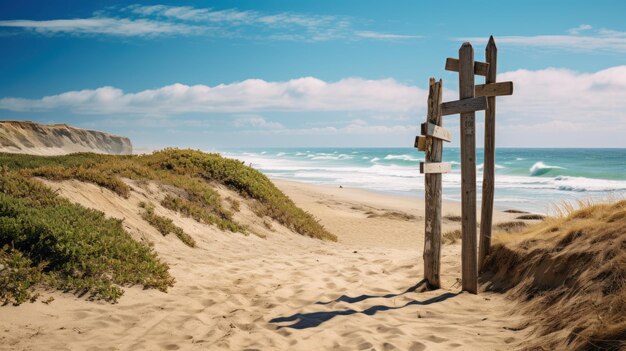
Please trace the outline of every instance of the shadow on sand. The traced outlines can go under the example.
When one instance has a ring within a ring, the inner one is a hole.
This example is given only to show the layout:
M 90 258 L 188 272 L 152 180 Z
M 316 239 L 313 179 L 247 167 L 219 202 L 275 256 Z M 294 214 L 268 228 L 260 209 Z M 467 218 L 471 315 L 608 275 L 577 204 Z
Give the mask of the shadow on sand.
M 345 295 L 343 295 L 338 298 L 337 299 L 325 302 L 319 301 L 315 303 L 317 304 L 324 305 L 336 302 L 356 303 L 367 299 L 374 298 L 392 298 L 400 296 L 409 293 L 414 292 L 421 287 L 426 287 L 426 280 L 422 280 L 404 291 L 400 293 L 394 294 L 389 294 L 377 296 L 378 295 L 361 295 L 356 297 L 352 297 Z
M 356 314 L 363 314 L 372 316 L 379 312 L 399 309 L 415 305 L 429 305 L 435 303 L 444 301 L 460 294 L 447 292 L 423 301 L 414 300 L 410 301 L 403 305 L 399 306 L 376 305 L 361 311 L 351 309 L 331 311 L 303 313 L 297 313 L 293 315 L 285 317 L 278 317 L 269 321 L 272 323 L 295 322 L 289 325 L 279 326 L 278 329 L 282 328 L 305 329 L 317 327 L 337 316 L 346 316 Z M 397 294 L 388 294 L 379 296 L 369 295 L 361 295 L 357 297 L 351 297 L 344 295 L 334 300 L 326 302 L 317 302 L 315 303 L 325 305 L 334 302 L 340 302 L 354 303 L 373 298 L 394 298 L 415 291 L 426 282 L 422 281 L 402 292 Z

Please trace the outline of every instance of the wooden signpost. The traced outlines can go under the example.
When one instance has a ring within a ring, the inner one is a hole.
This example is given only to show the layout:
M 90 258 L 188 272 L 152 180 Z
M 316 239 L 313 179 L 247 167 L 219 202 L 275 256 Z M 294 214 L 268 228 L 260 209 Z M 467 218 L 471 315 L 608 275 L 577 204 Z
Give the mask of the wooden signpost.
M 460 114 L 461 191 L 462 215 L 462 290 L 476 294 L 478 290 L 478 266 L 488 253 L 490 247 L 494 186 L 495 146 L 495 96 L 511 95 L 513 90 L 512 82 L 496 83 L 496 72 L 497 50 L 492 36 L 487 46 L 487 62 L 475 62 L 473 49 L 470 43 L 465 43 L 460 47 L 458 59 L 448 58 L 444 69 L 459 72 L 459 100 L 441 103 L 443 81 L 430 78 L 427 119 L 421 126 L 421 135 L 416 138 L 414 146 L 425 153 L 425 162 L 420 163 L 420 172 L 425 174 L 425 210 L 424 277 L 432 289 L 441 287 L 440 274 L 442 181 L 442 173 L 448 173 L 451 169 L 450 163 L 442 163 L 443 141 L 452 141 L 452 134 L 442 126 L 442 116 L 456 114 Z M 476 191 L 476 170 L 475 111 L 485 110 L 485 150 L 483 180 L 483 197 L 481 217 L 480 250 L 477 256 L 476 230 L 477 226 Z M 475 85 L 474 75 L 486 76 L 485 84 Z
M 438 128 L 450 139 L 451 133 L 442 127 L 441 101 L 442 97 L 442 81 L 430 78 L 426 126 L 422 125 L 422 133 L 427 135 L 426 138 L 418 137 L 415 144 L 419 144 L 419 139 L 423 140 L 423 148 L 425 152 L 425 162 L 420 163 L 420 172 L 425 174 L 425 203 L 427 216 L 425 218 L 425 243 L 423 256 L 425 269 L 425 279 L 432 288 L 440 288 L 441 219 L 442 191 L 442 173 L 450 170 L 450 164 L 441 163 L 443 150 L 443 139 L 434 135 L 434 127 Z M 430 125 L 433 125 L 431 136 L 423 131 L 431 131 Z

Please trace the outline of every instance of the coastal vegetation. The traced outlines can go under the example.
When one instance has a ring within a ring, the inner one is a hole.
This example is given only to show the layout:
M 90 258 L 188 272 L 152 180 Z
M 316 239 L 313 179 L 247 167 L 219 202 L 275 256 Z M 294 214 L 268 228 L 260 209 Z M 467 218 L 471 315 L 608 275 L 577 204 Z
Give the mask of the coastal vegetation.
M 150 247 L 133 239 L 124 229 L 121 220 L 107 218 L 102 212 L 86 208 L 62 198 L 54 191 L 36 178 L 42 178 L 55 181 L 74 180 L 91 183 L 110 190 L 124 199 L 130 198 L 132 189 L 128 181 L 151 182 L 176 190 L 167 194 L 159 205 L 200 222 L 233 233 L 246 233 L 248 229 L 233 217 L 242 204 L 236 199 L 222 199 L 215 187 L 224 187 L 239 194 L 258 217 L 271 219 L 300 234 L 313 238 L 335 241 L 336 237 L 329 232 L 308 213 L 299 208 L 264 175 L 238 161 L 193 150 L 166 149 L 145 155 L 108 155 L 85 153 L 50 157 L 14 154 L 0 154 L 0 285 L 0 303 L 18 304 L 36 297 L 36 287 L 53 288 L 114 302 L 123 294 L 122 286 L 137 285 L 166 291 L 175 282 L 168 272 L 168 266 L 160 260 Z M 168 218 L 156 214 L 152 203 L 143 203 L 141 217 L 164 235 L 172 233 L 190 248 L 196 246 L 196 241 Z
M 571 208 L 560 216 L 547 218 L 542 222 L 531 226 L 520 232 L 517 225 L 512 225 L 516 231 L 496 233 L 492 250 L 484 265 L 482 277 L 489 290 L 504 292 L 521 302 L 521 311 L 531 319 L 535 334 L 531 342 L 525 345 L 528 349 L 617 350 L 625 347 L 626 329 L 626 232 L 626 199 L 612 203 L 598 204 L 583 204 L 577 209 Z

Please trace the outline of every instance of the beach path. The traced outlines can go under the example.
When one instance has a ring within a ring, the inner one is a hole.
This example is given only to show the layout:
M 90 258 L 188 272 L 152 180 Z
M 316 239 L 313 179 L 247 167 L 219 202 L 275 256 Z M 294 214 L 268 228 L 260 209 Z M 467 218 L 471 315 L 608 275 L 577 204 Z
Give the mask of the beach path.
M 130 286 L 117 304 L 89 301 L 69 294 L 45 291 L 38 302 L 0 308 L 0 349 L 145 350 L 163 349 L 300 350 L 504 350 L 513 348 L 528 336 L 522 318 L 513 314 L 514 303 L 497 294 L 487 293 L 476 295 L 461 293 L 456 281 L 460 276 L 460 244 L 444 245 L 442 255 L 443 289 L 421 293 L 423 229 L 421 203 L 415 199 L 378 194 L 360 190 L 332 188 L 278 181 L 278 186 L 302 208 L 314 214 L 331 231 L 339 236 L 338 244 L 301 237 L 276 223 L 264 233 L 266 238 L 223 232 L 158 208 L 161 213 L 170 216 L 199 242 L 197 248 L 188 248 L 171 236 L 164 237 L 143 222 L 134 206 L 138 202 L 158 195 L 157 189 L 152 193 L 133 192 L 128 201 L 90 184 L 69 181 L 53 184 L 60 194 L 84 205 L 102 210 L 112 216 L 125 218 L 126 227 L 135 237 L 149 239 L 160 256 L 169 264 L 177 283 L 167 293 Z M 458 204 L 444 204 L 444 215 L 458 215 Z M 444 220 L 444 231 L 459 226 L 454 220 Z M 47 297 L 55 297 L 50 304 L 42 303 Z M 507 220 L 506 213 L 495 219 Z M 244 207 L 240 216 L 247 216 Z

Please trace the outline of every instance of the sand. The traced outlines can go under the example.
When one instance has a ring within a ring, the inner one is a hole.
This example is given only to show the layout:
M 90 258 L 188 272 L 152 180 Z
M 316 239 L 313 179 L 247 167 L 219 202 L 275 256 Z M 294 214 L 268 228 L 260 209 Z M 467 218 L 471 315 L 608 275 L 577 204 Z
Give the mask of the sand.
M 163 194 L 154 183 L 144 188 L 136 184 L 129 200 L 95 186 L 74 181 L 48 183 L 62 195 L 86 206 L 103 210 L 110 216 L 125 219 L 124 225 L 136 239 L 152 242 L 160 257 L 169 264 L 176 283 L 167 293 L 130 286 L 118 303 L 92 302 L 70 294 L 44 290 L 39 302 L 0 307 L 0 349 L 21 350 L 188 350 L 226 349 L 232 350 L 508 350 L 519 346 L 528 336 L 527 329 L 519 329 L 525 322 L 514 313 L 515 304 L 498 294 L 486 293 L 475 295 L 460 293 L 457 281 L 460 276 L 460 244 L 444 245 L 442 255 L 443 289 L 419 293 L 415 287 L 422 277 L 423 221 L 423 203 L 414 198 L 385 195 L 361 190 L 324 187 L 277 180 L 277 185 L 300 206 L 314 215 L 340 239 L 337 243 L 322 242 L 295 234 L 274 222 L 270 231 L 244 206 L 236 218 L 249 225 L 259 236 L 228 233 L 200 224 L 157 206 L 156 213 L 169 216 L 196 239 L 198 248 L 185 247 L 174 235 L 163 237 L 140 218 L 137 203 L 147 200 L 157 202 Z M 459 215 L 459 204 L 444 203 L 444 214 Z M 444 220 L 444 230 L 458 228 L 459 222 Z M 512 214 L 496 213 L 496 222 L 514 218 Z M 48 304 L 42 303 L 50 296 L 55 300 Z M 237 196 L 224 189 L 219 190 L 226 195 Z

